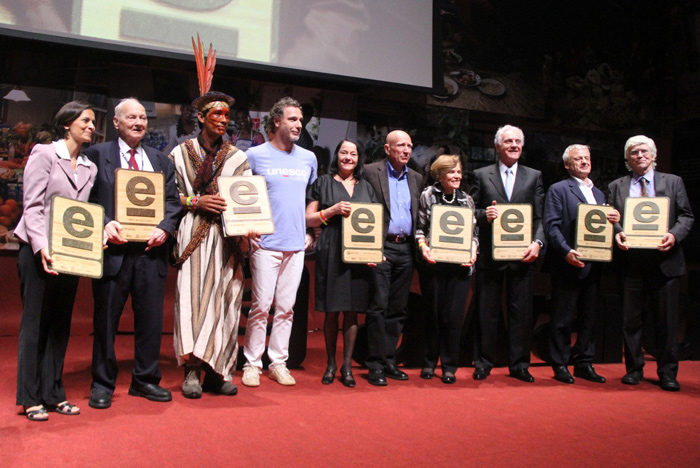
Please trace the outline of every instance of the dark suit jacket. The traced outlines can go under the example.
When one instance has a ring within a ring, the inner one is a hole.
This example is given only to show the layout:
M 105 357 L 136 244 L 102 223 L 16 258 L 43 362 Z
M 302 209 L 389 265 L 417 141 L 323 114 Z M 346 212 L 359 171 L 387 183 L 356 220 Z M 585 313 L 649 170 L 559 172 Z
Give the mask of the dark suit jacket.
M 175 181 L 175 174 L 173 165 L 169 158 L 151 147 L 142 146 L 155 172 L 163 172 L 165 176 L 165 217 L 157 226 L 171 235 L 169 241 L 156 248 L 152 249 L 148 252 L 152 257 L 158 260 L 158 271 L 162 278 L 166 276 L 168 268 L 168 246 L 177 225 L 182 207 L 179 198 Z M 94 185 L 90 195 L 90 201 L 102 205 L 105 210 L 105 225 L 114 219 L 115 213 L 114 171 L 121 167 L 118 140 L 114 141 L 98 144 L 87 149 L 86 153 L 90 160 L 97 165 L 99 171 Z M 110 276 L 116 275 L 120 269 L 126 245 L 111 245 L 105 250 L 104 263 L 104 276 Z
M 492 257 L 492 241 L 493 237 L 492 224 L 487 221 L 486 208 L 491 205 L 494 200 L 498 203 L 530 203 L 533 208 L 533 241 L 538 240 L 545 244 L 545 238 L 542 226 L 543 203 L 545 195 L 540 171 L 518 164 L 515 183 L 513 188 L 512 199 L 508 200 L 499 170 L 498 163 L 478 169 L 474 173 L 475 179 L 470 191 L 476 207 L 476 218 L 479 229 L 480 251 L 477 261 L 477 269 L 527 268 L 533 264 L 514 261 L 509 262 L 499 261 L 494 261 Z
M 544 269 L 555 275 L 573 279 L 581 279 L 586 277 L 590 274 L 592 269 L 599 270 L 600 265 L 587 262 L 585 267 L 579 268 L 569 264 L 565 259 L 566 255 L 575 247 L 576 229 L 576 220 L 578 205 L 588 203 L 579 187 L 578 182 L 572 177 L 554 184 L 549 189 L 546 196 L 543 221 L 543 226 L 547 242 Z M 593 187 L 593 194 L 598 204 L 605 204 L 605 195 L 598 189 Z
M 376 195 L 378 202 L 383 205 L 383 233 L 386 238 L 388 231 L 390 216 L 390 198 L 388 180 L 387 159 L 367 165 L 364 170 L 364 176 L 372 186 Z M 422 189 L 422 177 L 415 171 L 407 167 L 408 173 L 408 180 L 411 197 L 412 234 L 415 234 L 419 204 L 419 199 Z
M 675 236 L 676 242 L 673 248 L 667 252 L 647 249 L 633 249 L 626 251 L 616 250 L 616 260 L 619 266 L 623 269 L 623 273 L 633 271 L 642 263 L 646 265 L 658 265 L 663 274 L 668 277 L 674 277 L 681 276 L 685 271 L 685 263 L 681 243 L 687 236 L 694 222 L 694 218 L 682 179 L 675 175 L 654 171 L 654 184 L 656 196 L 660 197 L 664 196 L 670 198 L 670 205 L 668 231 Z M 615 207 L 624 218 L 624 203 L 629 194 L 632 177 L 628 175 L 612 181 L 609 186 L 610 194 L 607 202 Z M 622 226 L 618 223 L 615 227 L 615 233 L 622 231 Z

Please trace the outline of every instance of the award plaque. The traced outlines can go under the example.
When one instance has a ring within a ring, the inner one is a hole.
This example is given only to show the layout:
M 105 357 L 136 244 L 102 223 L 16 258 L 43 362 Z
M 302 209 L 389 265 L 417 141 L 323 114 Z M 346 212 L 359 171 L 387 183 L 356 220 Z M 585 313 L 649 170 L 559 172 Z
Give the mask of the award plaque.
M 612 223 L 608 222 L 607 216 L 613 209 L 612 207 L 603 205 L 579 204 L 577 209 L 575 250 L 582 255 L 578 260 L 585 261 L 611 262 L 612 258 L 614 231 Z
M 383 208 L 382 204 L 351 203 L 351 215 L 342 219 L 342 258 L 345 263 L 381 263 L 383 259 Z
M 275 230 L 266 183 L 263 176 L 232 176 L 228 177 L 218 177 L 219 195 L 226 200 L 227 208 L 222 214 L 222 225 L 225 236 L 235 236 L 246 235 L 251 229 L 262 234 L 272 234 Z
M 627 236 L 626 245 L 630 248 L 655 249 L 661 243 L 663 236 L 667 233 L 668 225 L 670 201 L 668 197 L 628 197 L 625 201 L 624 215 L 623 220 L 623 230 Z
M 474 211 L 472 208 L 436 204 L 432 206 L 430 232 L 430 249 L 432 259 L 438 262 L 455 263 L 461 264 L 470 262 L 472 258 L 472 242 Z
M 493 238 L 492 255 L 494 260 L 504 261 L 517 260 L 522 260 L 524 252 L 532 241 L 532 206 L 529 204 L 498 204 L 498 217 L 493 220 Z
M 165 218 L 165 182 L 164 175 L 159 172 L 139 171 L 124 169 L 115 169 L 115 218 L 122 226 L 123 230 L 122 237 L 127 240 L 140 242 L 147 241 L 154 228 Z
M 49 242 L 49 253 L 53 260 L 52 269 L 60 273 L 97 278 L 101 278 L 103 273 L 103 240 L 104 208 L 100 205 L 75 200 L 59 196 L 53 196 L 51 203 L 50 231 Z

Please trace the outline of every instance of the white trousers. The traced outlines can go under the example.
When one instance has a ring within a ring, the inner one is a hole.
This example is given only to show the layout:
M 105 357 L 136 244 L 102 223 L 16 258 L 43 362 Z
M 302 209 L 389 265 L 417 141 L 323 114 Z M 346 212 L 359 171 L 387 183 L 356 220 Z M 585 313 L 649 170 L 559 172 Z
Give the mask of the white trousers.
M 246 366 L 253 366 L 262 369 L 262 356 L 265 350 L 266 333 L 270 309 L 274 302 L 275 309 L 267 354 L 271 360 L 270 369 L 280 364 L 285 364 L 289 355 L 288 349 L 293 320 L 293 308 L 304 265 L 304 251 L 283 252 L 261 249 L 251 253 L 250 266 L 252 278 L 252 306 L 248 317 L 244 347 L 244 354 L 247 361 Z

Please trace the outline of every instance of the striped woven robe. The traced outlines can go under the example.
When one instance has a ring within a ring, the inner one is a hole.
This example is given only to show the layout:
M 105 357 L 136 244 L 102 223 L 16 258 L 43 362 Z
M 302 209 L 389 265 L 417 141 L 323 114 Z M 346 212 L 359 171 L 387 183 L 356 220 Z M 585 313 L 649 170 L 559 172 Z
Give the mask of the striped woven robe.
M 242 255 L 233 255 L 238 249 L 238 237 L 224 238 L 218 225 L 214 223 L 210 225 L 200 245 L 181 266 L 178 277 L 175 301 L 174 334 L 174 344 L 178 365 L 183 365 L 185 357 L 190 353 L 208 364 L 227 381 L 231 381 L 235 370 L 238 350 L 238 329 L 243 288 Z M 187 150 L 187 145 L 193 145 L 198 156 L 200 148 L 196 139 L 191 139 L 176 147 L 170 155 L 175 167 L 177 184 L 181 196 L 199 195 L 191 187 L 197 175 L 192 159 Z M 244 152 L 238 150 L 228 142 L 224 142 L 219 152 L 227 152 L 218 176 L 252 175 Z M 203 219 L 198 211 L 188 211 L 181 220 L 177 237 L 179 257 L 183 253 Z

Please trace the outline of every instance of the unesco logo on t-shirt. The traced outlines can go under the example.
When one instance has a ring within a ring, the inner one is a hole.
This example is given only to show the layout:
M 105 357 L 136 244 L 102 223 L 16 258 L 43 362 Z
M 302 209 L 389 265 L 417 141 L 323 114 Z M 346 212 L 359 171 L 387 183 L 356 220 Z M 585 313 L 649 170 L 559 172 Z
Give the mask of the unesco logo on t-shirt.
M 309 172 L 304 169 L 298 169 L 276 168 L 268 168 L 265 173 L 269 176 L 280 176 L 294 180 L 307 181 L 309 177 Z

